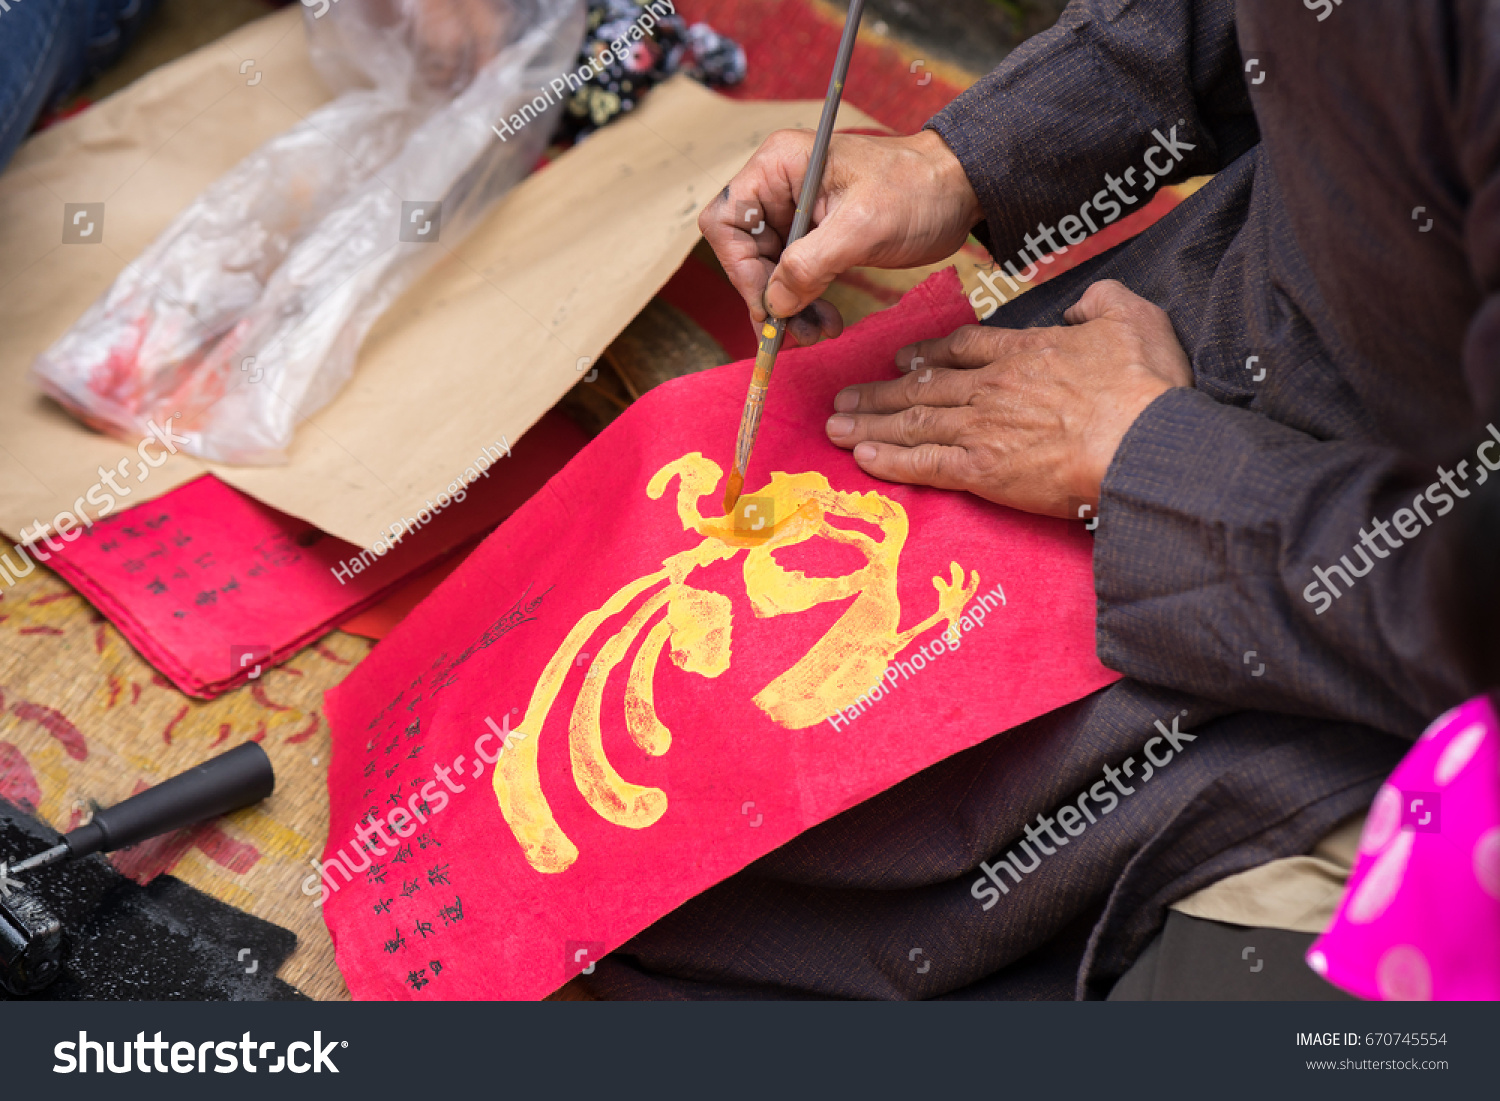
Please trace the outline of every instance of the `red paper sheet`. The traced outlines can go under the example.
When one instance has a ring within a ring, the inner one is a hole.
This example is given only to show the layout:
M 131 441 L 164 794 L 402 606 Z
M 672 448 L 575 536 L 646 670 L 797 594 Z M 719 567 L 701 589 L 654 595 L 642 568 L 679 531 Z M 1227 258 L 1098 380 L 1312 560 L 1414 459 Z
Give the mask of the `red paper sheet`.
M 325 700 L 334 738 L 328 861 L 302 885 L 323 906 L 349 988 L 357 998 L 538 998 L 673 908 L 801 832 L 955 752 L 1115 681 L 1095 657 L 1091 545 L 1080 525 L 1014 512 L 964 494 L 892 485 L 866 477 L 822 432 L 835 393 L 847 383 L 892 375 L 896 348 L 974 320 L 951 269 L 828 345 L 782 352 L 737 519 L 718 514 L 751 364 L 741 363 L 675 380 L 646 394 L 483 544 Z
M 425 570 L 508 515 L 579 451 L 587 437 L 560 413 L 553 412 L 485 471 L 476 468 L 462 501 L 453 500 L 427 520 L 413 515 L 413 530 L 380 556 L 328 535 L 305 522 L 275 510 L 207 475 L 96 523 L 70 543 L 57 541 L 47 563 L 111 620 L 138 651 L 184 692 L 209 699 L 253 678 L 380 599 L 414 573 Z M 491 444 L 491 455 L 503 455 L 503 447 Z
M 340 624 L 340 630 L 374 640 L 382 639 L 464 561 L 482 541 L 483 536 L 476 536 L 456 548 L 429 568 L 422 570 L 399 584 L 375 604 Z

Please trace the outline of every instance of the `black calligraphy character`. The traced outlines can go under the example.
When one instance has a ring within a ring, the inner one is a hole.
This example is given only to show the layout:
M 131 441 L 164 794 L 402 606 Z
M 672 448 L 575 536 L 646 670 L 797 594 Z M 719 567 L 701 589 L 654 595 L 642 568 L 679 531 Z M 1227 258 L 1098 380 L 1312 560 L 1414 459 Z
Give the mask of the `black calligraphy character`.
M 372 884 L 384 885 L 388 872 L 383 864 L 372 864 L 367 873 L 367 877 Z
M 192 541 L 192 537 L 185 534 L 179 527 L 176 532 L 172 537 L 173 544 L 180 547 L 186 545 Z
M 127 572 L 136 573 L 141 571 L 145 567 L 145 563 L 138 559 L 127 559 L 122 564 L 124 568 Z
M 398 929 L 392 931 L 395 933 L 393 938 L 384 942 L 384 951 L 389 954 L 393 954 L 405 946 L 406 942 L 404 937 Z
M 430 831 L 424 831 L 422 834 L 418 835 L 417 840 L 421 849 L 426 849 L 430 847 L 441 847 L 441 842 L 431 835 Z
M 413 932 L 421 935 L 424 940 L 435 931 L 434 930 L 432 923 L 418 920 Z
M 431 970 L 434 977 L 440 975 L 443 969 L 443 963 L 439 960 L 429 961 L 429 967 Z
M 159 595 L 167 592 L 167 586 L 161 580 L 158 574 L 146 587 L 151 592 Z
M 301 555 L 292 546 L 290 536 L 284 532 L 280 532 L 256 545 L 255 549 L 270 566 L 277 567 L 288 565 L 300 560 Z
M 439 885 L 437 884 L 449 885 L 448 870 L 451 865 L 445 864 L 438 864 L 428 871 L 428 877 L 430 885 Z
M 410 861 L 412 854 L 409 842 L 401 845 L 391 857 L 391 862 L 404 863 Z
M 419 990 L 430 981 L 425 976 L 426 968 L 410 971 L 407 977 L 407 983 L 415 990 Z
M 381 913 L 390 913 L 390 906 L 394 899 L 385 898 L 387 899 L 378 899 L 373 905 L 373 911 L 378 914 Z
M 194 558 L 194 563 L 201 569 L 207 569 L 213 567 L 213 557 L 212 552 L 206 552 Z
M 446 926 L 464 919 L 464 913 L 461 899 L 456 895 L 454 905 L 442 907 L 438 913 L 443 919 Z
M 216 603 L 218 593 L 212 590 L 207 590 L 199 593 L 195 598 L 195 604 L 202 606 Z
M 421 889 L 419 881 L 415 878 L 404 882 L 403 889 L 401 893 L 403 897 L 411 897 Z
M 366 763 L 362 774 L 366 777 L 371 776 L 376 769 L 376 765 L 372 760 Z

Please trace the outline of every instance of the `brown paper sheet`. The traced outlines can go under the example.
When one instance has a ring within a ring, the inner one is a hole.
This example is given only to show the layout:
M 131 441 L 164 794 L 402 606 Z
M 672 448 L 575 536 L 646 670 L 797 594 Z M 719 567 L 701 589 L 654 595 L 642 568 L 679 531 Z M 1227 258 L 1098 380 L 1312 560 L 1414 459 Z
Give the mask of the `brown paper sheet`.
M 448 254 L 382 318 L 365 342 L 355 375 L 331 404 L 300 427 L 286 466 L 226 467 L 176 455 L 155 469 L 140 462 L 135 447 L 84 428 L 41 394 L 27 376 L 33 358 L 53 342 L 196 194 L 248 153 L 329 98 L 309 61 L 298 8 L 269 16 L 153 73 L 76 117 L 30 139 L 0 179 L 0 531 L 14 538 L 48 527 L 101 482 L 100 469 L 125 464 L 126 506 L 155 497 L 209 469 L 243 491 L 353 543 L 368 546 L 385 527 L 460 476 L 483 447 L 503 439 L 512 444 L 579 379 L 578 360 L 597 357 L 680 265 L 698 239 L 696 215 L 774 129 L 815 126 L 822 105 L 816 102 L 733 102 L 680 77 L 654 90 L 641 109 L 601 131 L 522 183 L 469 239 Z M 99 244 L 62 244 L 65 204 L 104 203 Z M 871 118 L 845 104 L 840 127 L 877 127 Z

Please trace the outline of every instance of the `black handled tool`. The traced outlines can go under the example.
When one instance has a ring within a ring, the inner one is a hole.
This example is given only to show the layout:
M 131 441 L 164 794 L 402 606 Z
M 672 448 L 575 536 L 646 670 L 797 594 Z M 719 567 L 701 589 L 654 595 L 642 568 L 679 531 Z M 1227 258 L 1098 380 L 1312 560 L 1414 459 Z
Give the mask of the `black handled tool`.
M 259 743 L 247 742 L 109 808 L 97 811 L 90 822 L 66 834 L 59 845 L 10 867 L 11 876 L 39 868 L 68 857 L 77 858 L 103 851 L 113 851 L 248 806 L 271 795 L 276 782 L 269 758 Z
M 0 987 L 22 996 L 44 989 L 57 975 L 61 960 L 62 926 L 14 876 L 63 860 L 119 849 L 251 805 L 271 795 L 276 781 L 269 759 L 261 745 L 249 741 L 112 807 L 97 811 L 90 822 L 66 834 L 58 845 L 9 867 L 0 861 Z

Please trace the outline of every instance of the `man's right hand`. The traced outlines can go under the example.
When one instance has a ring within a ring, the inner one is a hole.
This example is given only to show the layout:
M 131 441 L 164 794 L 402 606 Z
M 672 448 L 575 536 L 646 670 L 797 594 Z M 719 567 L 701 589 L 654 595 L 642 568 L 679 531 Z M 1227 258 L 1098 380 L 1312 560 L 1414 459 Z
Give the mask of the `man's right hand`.
M 757 327 L 769 315 L 794 318 L 787 331 L 799 345 L 839 335 L 844 324 L 835 307 L 820 297 L 837 276 L 854 267 L 908 268 L 938 262 L 954 254 L 983 215 L 978 200 L 955 155 L 933 130 L 907 137 L 833 136 L 809 232 L 786 251 L 782 245 L 790 230 L 815 137 L 811 131 L 787 130 L 773 133 L 723 192 L 700 214 L 699 226 L 737 290 L 742 294 Z M 765 228 L 752 233 L 763 218 Z

